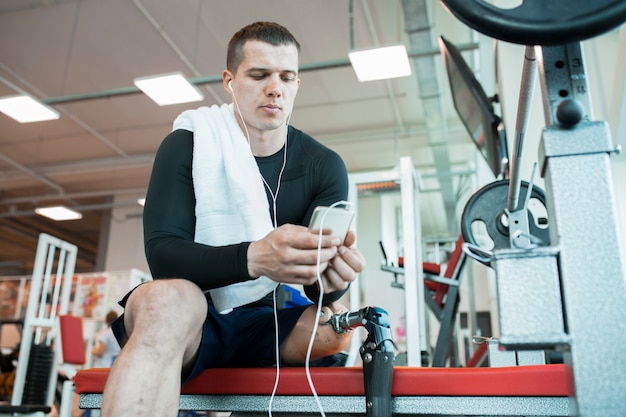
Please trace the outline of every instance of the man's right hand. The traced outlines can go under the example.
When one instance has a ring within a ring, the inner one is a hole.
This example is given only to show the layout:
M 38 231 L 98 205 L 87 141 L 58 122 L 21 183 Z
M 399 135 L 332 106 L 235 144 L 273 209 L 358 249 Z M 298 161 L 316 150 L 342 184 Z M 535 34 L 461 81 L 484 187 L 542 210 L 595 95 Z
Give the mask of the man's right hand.
M 304 226 L 285 224 L 272 231 L 263 238 L 250 244 L 247 252 L 248 266 L 248 271 L 251 277 L 267 276 L 278 282 L 306 285 L 316 282 L 317 274 L 319 234 L 311 232 Z M 341 242 L 339 238 L 327 234 L 322 236 L 321 243 L 321 248 L 319 252 L 320 274 L 327 268 L 329 260 L 334 257 Z

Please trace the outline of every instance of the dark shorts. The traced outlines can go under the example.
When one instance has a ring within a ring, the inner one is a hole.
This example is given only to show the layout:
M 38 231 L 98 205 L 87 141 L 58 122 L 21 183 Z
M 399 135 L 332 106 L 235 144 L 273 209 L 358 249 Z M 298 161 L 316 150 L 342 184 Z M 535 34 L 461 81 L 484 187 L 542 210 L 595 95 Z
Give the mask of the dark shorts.
M 201 345 L 194 365 L 190 372 L 184 376 L 184 381 L 191 379 L 207 368 L 226 367 L 269 367 L 276 366 L 274 313 L 272 307 L 238 307 L 228 314 L 219 314 L 209 299 L 207 294 L 208 310 L 207 318 L 204 323 Z M 302 305 L 278 310 L 279 345 L 285 340 L 308 305 Z M 111 328 L 122 348 L 128 337 L 123 324 L 123 313 L 112 323 Z M 334 357 L 328 357 L 311 364 L 311 366 L 332 366 L 339 360 Z M 119 303 L 124 307 L 129 294 Z

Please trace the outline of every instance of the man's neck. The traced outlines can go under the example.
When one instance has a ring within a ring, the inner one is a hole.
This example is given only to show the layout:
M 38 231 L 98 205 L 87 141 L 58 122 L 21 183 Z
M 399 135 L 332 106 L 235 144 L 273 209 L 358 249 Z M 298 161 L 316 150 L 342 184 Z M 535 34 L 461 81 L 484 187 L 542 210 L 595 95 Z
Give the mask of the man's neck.
M 274 154 L 282 148 L 285 142 L 287 135 L 287 126 L 285 124 L 276 130 L 251 133 L 250 141 L 250 145 L 253 155 L 259 157 L 269 156 Z

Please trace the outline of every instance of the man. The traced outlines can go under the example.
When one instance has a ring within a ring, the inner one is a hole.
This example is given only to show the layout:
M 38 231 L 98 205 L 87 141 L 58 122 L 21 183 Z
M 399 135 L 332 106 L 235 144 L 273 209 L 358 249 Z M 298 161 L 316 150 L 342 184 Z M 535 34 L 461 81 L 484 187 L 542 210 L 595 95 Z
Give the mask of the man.
M 96 368 L 108 368 L 112 365 L 113 361 L 120 351 L 119 345 L 114 337 L 111 329 L 111 325 L 118 315 L 115 311 L 109 311 L 105 317 L 105 327 L 103 328 L 94 335 L 94 345 L 92 348 L 92 355 L 94 356 L 93 367 Z
M 314 302 L 320 292 L 317 271 L 321 271 L 326 320 L 332 313 L 346 310 L 336 302 L 364 267 L 364 257 L 353 245 L 355 237 L 351 231 L 343 243 L 336 237 L 314 233 L 305 228 L 316 206 L 328 206 L 347 198 L 348 184 L 345 166 L 339 155 L 287 124 L 300 82 L 298 78 L 299 44 L 287 29 L 275 23 L 257 22 L 238 31 L 229 43 L 222 85 L 232 95 L 232 104 L 184 112 L 175 122 L 173 132 L 163 141 L 156 156 L 144 210 L 144 232 L 147 259 L 155 280 L 135 288 L 122 302 L 126 311 L 112 326 L 123 348 L 112 368 L 104 391 L 102 414 L 107 417 L 134 416 L 175 416 L 181 383 L 210 367 L 276 365 L 273 291 L 278 283 L 301 284 Z M 315 318 L 315 305 L 278 310 L 278 330 L 280 365 L 303 366 Z M 311 360 L 326 358 L 346 347 L 348 336 L 335 334 L 330 325 L 321 325 L 311 353 Z

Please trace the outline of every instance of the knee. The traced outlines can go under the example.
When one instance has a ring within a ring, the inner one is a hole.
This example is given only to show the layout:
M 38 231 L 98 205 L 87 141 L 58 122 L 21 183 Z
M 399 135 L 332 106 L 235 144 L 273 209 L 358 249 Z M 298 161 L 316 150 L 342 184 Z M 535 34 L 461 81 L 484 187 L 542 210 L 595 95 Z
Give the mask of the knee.
M 205 295 L 196 284 L 184 279 L 160 279 L 141 285 L 135 289 L 129 298 L 125 310 L 125 325 L 129 333 L 137 329 L 154 332 L 163 329 L 168 332 L 175 332 L 179 330 L 185 333 L 196 328 L 200 328 L 206 317 L 207 305 Z

